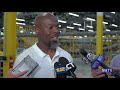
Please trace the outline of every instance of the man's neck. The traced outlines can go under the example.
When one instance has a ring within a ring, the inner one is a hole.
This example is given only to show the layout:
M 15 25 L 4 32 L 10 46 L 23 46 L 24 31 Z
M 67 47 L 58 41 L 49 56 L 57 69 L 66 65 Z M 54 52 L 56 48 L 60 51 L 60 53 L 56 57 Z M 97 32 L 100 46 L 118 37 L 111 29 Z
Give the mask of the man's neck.
M 37 45 L 44 53 L 48 54 L 51 58 L 52 59 L 55 54 L 56 50 L 57 49 L 52 49 L 48 46 L 46 46 L 40 43 L 37 43 Z

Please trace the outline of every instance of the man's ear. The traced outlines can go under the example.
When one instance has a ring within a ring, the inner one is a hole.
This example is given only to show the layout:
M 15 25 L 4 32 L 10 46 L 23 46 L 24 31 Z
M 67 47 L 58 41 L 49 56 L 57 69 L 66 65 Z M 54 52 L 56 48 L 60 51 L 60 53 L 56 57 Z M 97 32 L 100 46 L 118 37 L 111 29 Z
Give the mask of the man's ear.
M 39 31 L 40 33 L 39 28 L 35 28 L 35 32 L 38 36 L 39 35 Z

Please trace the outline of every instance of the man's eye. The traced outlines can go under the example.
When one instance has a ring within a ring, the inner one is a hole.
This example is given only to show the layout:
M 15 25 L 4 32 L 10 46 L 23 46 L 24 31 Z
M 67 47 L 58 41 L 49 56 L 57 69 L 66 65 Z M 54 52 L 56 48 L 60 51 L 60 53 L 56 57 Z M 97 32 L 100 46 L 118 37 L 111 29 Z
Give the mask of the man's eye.
M 53 26 L 50 26 L 49 29 L 53 29 Z
M 58 29 L 60 27 L 56 26 L 50 26 L 49 29 L 57 28 Z

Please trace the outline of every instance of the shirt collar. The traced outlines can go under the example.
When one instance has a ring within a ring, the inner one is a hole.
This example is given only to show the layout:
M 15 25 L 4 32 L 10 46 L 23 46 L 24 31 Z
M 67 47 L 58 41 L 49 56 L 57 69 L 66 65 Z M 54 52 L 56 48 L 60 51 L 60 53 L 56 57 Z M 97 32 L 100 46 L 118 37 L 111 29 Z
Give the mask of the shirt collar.
M 38 53 L 38 55 L 39 53 L 42 58 L 47 55 L 47 54 L 42 51 L 37 45 L 37 43 L 35 43 L 34 46 L 35 49 Z
M 42 58 L 48 55 L 42 51 L 37 45 L 37 43 L 35 43 L 34 46 L 35 50 L 40 54 Z M 57 46 L 56 52 L 54 56 L 54 58 L 58 56 L 59 56 L 60 52 L 59 54 L 59 48 Z

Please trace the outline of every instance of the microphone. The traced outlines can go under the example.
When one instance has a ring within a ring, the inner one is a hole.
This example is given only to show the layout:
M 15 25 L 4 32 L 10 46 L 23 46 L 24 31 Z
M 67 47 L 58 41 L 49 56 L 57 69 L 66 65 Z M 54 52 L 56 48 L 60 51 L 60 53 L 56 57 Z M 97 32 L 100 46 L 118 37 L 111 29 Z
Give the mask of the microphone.
M 80 48 L 80 52 L 86 59 L 87 60 L 91 63 L 91 67 L 94 69 L 96 69 L 100 66 L 101 66 L 105 69 L 110 69 L 108 66 L 103 63 L 104 57 L 101 55 L 99 55 L 97 56 L 91 53 L 88 53 L 85 51 L 86 50 L 82 48 L 81 50 Z M 116 77 L 116 78 L 120 78 L 120 74 L 116 72 L 112 71 L 112 73 L 111 71 L 112 75 Z M 106 77 L 105 75 L 105 78 L 108 78 L 108 76 L 105 72 Z
M 68 75 L 74 77 L 72 78 L 77 78 L 74 72 L 76 69 L 76 65 L 74 63 L 70 62 L 64 57 L 60 57 L 59 60 L 59 61 L 62 66 L 66 67 L 67 76 Z
M 54 67 L 56 74 L 56 78 L 66 78 L 67 74 L 66 76 L 66 71 L 64 66 L 63 66 L 58 62 L 57 61 L 54 65 Z

